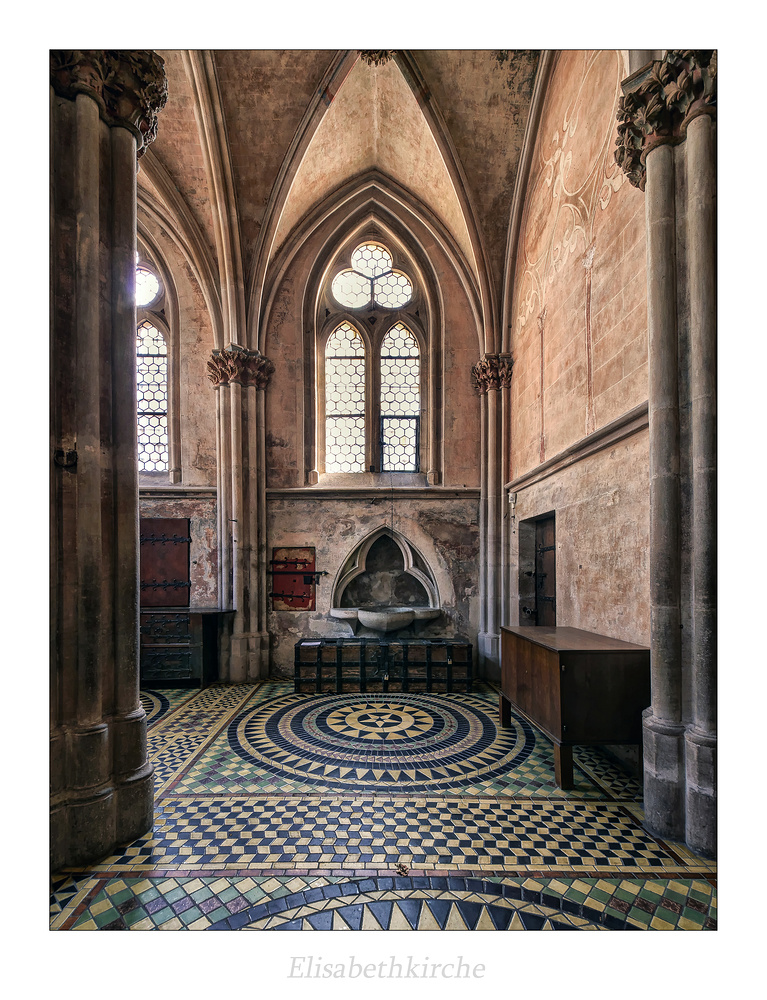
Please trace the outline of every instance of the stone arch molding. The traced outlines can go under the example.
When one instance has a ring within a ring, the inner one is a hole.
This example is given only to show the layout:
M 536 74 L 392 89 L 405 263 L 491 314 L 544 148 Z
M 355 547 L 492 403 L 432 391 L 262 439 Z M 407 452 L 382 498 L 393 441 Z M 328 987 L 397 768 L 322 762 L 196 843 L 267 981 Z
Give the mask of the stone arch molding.
M 383 526 L 373 531 L 357 544 L 340 568 L 333 585 L 330 616 L 347 621 L 354 631 L 356 623 L 380 631 L 389 631 L 408 626 L 415 620 L 426 620 L 438 617 L 441 612 L 438 586 L 427 561 L 402 533 L 388 526 Z M 351 584 L 369 570 L 369 556 L 376 543 L 383 538 L 389 538 L 396 546 L 402 559 L 402 574 L 412 577 L 423 588 L 428 602 L 420 605 L 399 606 L 343 607 L 344 595 Z

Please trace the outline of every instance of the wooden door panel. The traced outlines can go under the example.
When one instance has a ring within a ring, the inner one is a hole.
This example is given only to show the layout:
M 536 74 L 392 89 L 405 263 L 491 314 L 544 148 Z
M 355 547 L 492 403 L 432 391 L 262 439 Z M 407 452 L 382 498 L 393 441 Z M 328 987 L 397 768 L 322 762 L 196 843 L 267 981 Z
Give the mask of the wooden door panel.
M 187 607 L 190 601 L 190 523 L 188 518 L 140 518 L 140 603 L 142 607 Z

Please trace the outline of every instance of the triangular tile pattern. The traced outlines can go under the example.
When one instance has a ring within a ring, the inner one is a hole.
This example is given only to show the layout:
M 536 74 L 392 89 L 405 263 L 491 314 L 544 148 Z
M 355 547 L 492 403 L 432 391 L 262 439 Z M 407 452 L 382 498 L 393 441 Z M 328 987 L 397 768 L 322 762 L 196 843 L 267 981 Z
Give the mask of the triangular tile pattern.
M 466 781 L 465 765 L 485 767 L 492 749 L 477 745 L 473 758 L 423 762 L 416 753 L 400 762 L 398 795 L 338 794 L 317 786 L 294 797 L 284 794 L 284 775 L 255 771 L 231 752 L 212 767 L 215 749 L 235 719 L 242 719 L 256 706 L 292 699 L 293 706 L 307 705 L 313 699 L 289 693 L 284 684 L 218 686 L 182 695 L 157 721 L 150 734 L 159 774 L 155 829 L 93 869 L 63 875 L 52 884 L 51 926 L 56 929 L 200 929 L 212 927 L 312 929 L 308 918 L 337 909 L 337 928 L 384 929 L 444 928 L 513 929 L 543 920 L 540 929 L 606 928 L 715 928 L 715 889 L 702 876 L 713 876 L 716 867 L 676 844 L 673 853 L 642 831 L 643 813 L 635 800 L 597 801 L 610 793 L 610 763 L 599 769 L 589 747 L 582 766 L 600 785 L 590 803 L 579 792 L 546 791 L 548 743 L 537 735 L 534 752 L 508 775 L 472 783 Z M 392 762 L 381 755 L 366 769 L 341 756 L 331 770 L 361 782 L 380 779 Z M 413 868 L 453 868 L 456 877 L 383 878 L 379 870 L 397 862 Z M 436 705 L 455 704 L 493 715 L 497 698 L 476 692 L 471 695 L 432 696 Z M 411 782 L 428 774 L 463 782 L 454 793 L 412 794 Z M 211 776 L 203 795 L 185 795 L 183 781 L 209 769 Z M 329 871 L 341 867 L 368 869 L 370 875 L 355 882 Z M 293 766 L 304 751 L 287 740 L 276 748 Z M 561 874 L 530 879 L 524 873 L 551 865 Z M 325 773 L 326 761 L 313 760 L 311 773 Z M 531 789 L 528 802 L 512 791 L 524 787 Z M 240 780 L 247 786 L 248 794 L 231 794 Z M 469 878 L 465 869 L 481 870 L 482 877 Z M 263 874 L 271 867 L 285 873 L 275 877 Z M 595 867 L 607 877 L 588 877 Z

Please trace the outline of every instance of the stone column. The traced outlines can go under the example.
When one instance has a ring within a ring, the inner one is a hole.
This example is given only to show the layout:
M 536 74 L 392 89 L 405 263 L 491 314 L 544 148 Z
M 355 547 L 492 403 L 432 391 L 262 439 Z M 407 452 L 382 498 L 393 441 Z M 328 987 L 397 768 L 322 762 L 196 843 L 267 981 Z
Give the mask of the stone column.
M 715 224 L 716 156 L 713 118 L 704 112 L 688 123 L 686 144 L 689 283 L 691 330 L 690 380 L 692 419 L 692 480 L 693 510 L 692 537 L 692 621 L 693 625 L 692 722 L 686 733 L 686 833 L 688 845 L 705 854 L 714 854 L 716 843 L 716 490 L 716 234 Z
M 222 664 L 222 674 L 231 682 L 252 681 L 264 676 L 268 669 L 268 636 L 266 630 L 266 594 L 267 590 L 265 534 L 265 449 L 263 393 L 274 370 L 273 364 L 258 352 L 231 345 L 224 351 L 214 350 L 208 365 L 208 377 L 221 390 L 228 391 L 231 401 L 229 450 L 231 475 L 221 477 L 231 482 L 231 519 L 236 540 L 232 565 L 232 599 L 235 615 L 228 660 Z
M 151 52 L 69 50 L 51 52 L 51 450 L 52 647 L 51 670 L 51 864 L 53 869 L 92 862 L 151 828 L 153 809 L 152 770 L 146 754 L 146 720 L 139 698 L 138 627 L 138 522 L 135 329 L 136 158 L 153 139 L 167 92 L 162 60 Z
M 502 482 L 503 457 L 499 445 L 503 437 L 501 425 L 502 407 L 500 397 L 501 388 L 508 389 L 511 380 L 512 360 L 508 354 L 487 354 L 471 369 L 475 385 L 482 398 L 483 414 L 483 453 L 482 538 L 483 566 L 480 579 L 481 595 L 481 628 L 478 638 L 480 665 L 485 676 L 498 679 L 500 675 L 500 620 L 501 568 L 503 561 L 501 552 Z
M 715 178 L 713 130 L 716 100 L 716 52 L 673 49 L 624 80 L 620 104 L 616 159 L 634 185 L 646 192 L 649 371 L 651 539 L 650 543 L 652 703 L 644 718 L 645 815 L 649 826 L 663 836 L 685 838 L 690 846 L 709 854 L 715 852 L 715 686 L 714 682 L 715 530 L 715 267 L 714 198 Z M 692 470 L 692 524 L 689 543 L 680 532 L 680 470 Z M 688 433 L 680 433 L 680 386 L 690 387 L 693 420 Z M 688 557 L 692 570 L 692 587 L 683 587 L 682 561 Z M 691 649 L 691 678 L 683 672 L 683 649 Z M 677 330 L 689 331 L 689 349 L 681 348 Z M 692 621 L 692 637 L 683 634 L 683 621 Z M 686 202 L 677 200 L 686 189 Z

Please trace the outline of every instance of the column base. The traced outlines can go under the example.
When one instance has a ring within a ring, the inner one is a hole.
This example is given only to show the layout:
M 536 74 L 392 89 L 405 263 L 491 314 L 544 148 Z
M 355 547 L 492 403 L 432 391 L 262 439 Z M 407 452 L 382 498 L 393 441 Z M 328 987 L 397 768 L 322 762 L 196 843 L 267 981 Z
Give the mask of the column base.
M 686 764 L 686 842 L 692 851 L 707 857 L 715 857 L 717 846 L 717 792 L 716 788 L 717 760 L 717 736 L 689 727 L 685 734 Z
M 269 652 L 270 638 L 268 633 L 233 633 L 231 639 L 227 680 L 231 683 L 244 683 L 257 681 L 267 677 L 269 670 Z
M 128 843 L 151 830 L 153 819 L 153 767 L 147 760 L 145 712 L 141 708 L 122 717 L 89 727 L 55 731 L 51 739 L 51 767 L 50 862 L 52 870 L 93 863 L 112 853 L 118 845 Z M 109 773 L 113 762 L 122 769 L 119 774 Z
M 499 633 L 479 633 L 477 637 L 478 670 L 479 677 L 499 683 L 501 678 L 500 657 L 501 641 Z
M 115 852 L 118 845 L 127 844 L 150 831 L 153 823 L 153 767 L 147 763 L 144 768 L 117 784 L 80 794 L 74 791 L 67 792 L 61 800 L 52 805 L 50 813 L 50 863 L 52 871 L 94 863 Z
M 645 822 L 649 830 L 660 836 L 678 840 L 685 840 L 685 788 L 684 729 L 682 725 L 667 722 L 654 717 L 650 708 L 643 713 L 644 803 Z

